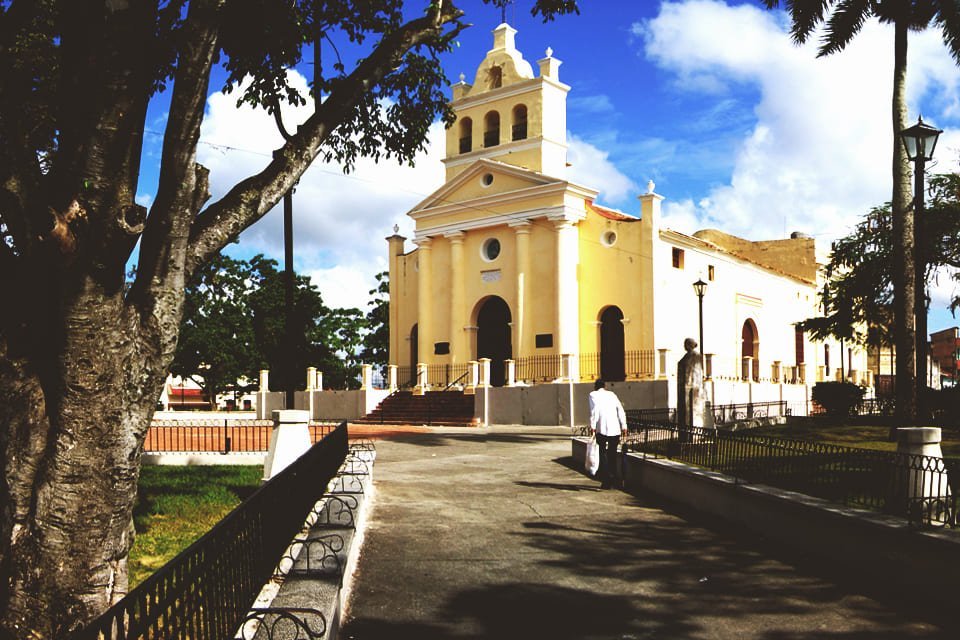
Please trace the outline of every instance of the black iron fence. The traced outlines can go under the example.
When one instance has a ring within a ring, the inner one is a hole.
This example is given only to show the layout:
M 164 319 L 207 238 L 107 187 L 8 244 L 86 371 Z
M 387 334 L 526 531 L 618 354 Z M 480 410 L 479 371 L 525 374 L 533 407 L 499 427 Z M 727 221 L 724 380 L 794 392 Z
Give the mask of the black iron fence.
M 960 459 L 942 458 L 877 451 L 713 429 L 679 428 L 630 420 L 630 432 L 622 445 L 624 450 L 681 461 L 732 476 L 736 481 L 764 484 L 852 506 L 876 510 L 903 517 L 913 525 L 958 527 L 958 503 L 957 492 L 960 487 Z
M 417 383 L 417 368 L 412 366 L 397 366 L 397 384 L 400 389 L 407 389 L 415 387 Z
M 187 421 L 169 420 L 154 420 L 148 430 L 144 445 L 144 451 L 148 453 L 218 453 L 225 454 L 233 452 L 256 453 L 267 451 L 274 424 L 272 420 L 234 419 L 208 419 Z M 316 442 L 335 428 L 339 423 L 335 421 L 310 421 L 308 426 L 312 442 Z
M 343 422 L 297 460 L 254 493 L 197 541 L 147 579 L 86 628 L 74 636 L 74 640 L 222 640 L 233 638 L 263 586 L 270 578 L 284 551 L 303 526 L 307 515 L 323 494 L 345 459 L 348 451 L 347 426 Z
M 468 373 L 469 367 L 468 363 L 458 363 L 454 364 L 436 364 L 428 365 L 427 370 L 427 381 L 430 388 L 444 387 L 456 383 L 462 383 Z
M 786 401 L 770 401 L 762 402 L 718 405 L 710 407 L 714 420 L 714 425 L 722 425 L 759 418 L 776 417 L 784 417 L 792 414 L 792 410 Z
M 559 379 L 562 374 L 562 367 L 561 356 L 556 354 L 549 354 L 517 358 L 515 362 L 515 375 L 517 380 L 528 382 L 547 382 Z

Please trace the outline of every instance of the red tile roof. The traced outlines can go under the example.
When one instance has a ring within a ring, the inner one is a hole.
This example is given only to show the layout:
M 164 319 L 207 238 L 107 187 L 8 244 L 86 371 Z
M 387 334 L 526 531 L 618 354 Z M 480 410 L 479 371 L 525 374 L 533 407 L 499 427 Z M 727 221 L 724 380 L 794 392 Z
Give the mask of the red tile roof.
M 639 221 L 639 218 L 625 214 L 622 212 L 609 208 L 598 205 L 593 202 L 588 200 L 586 203 L 586 208 L 602 217 L 612 220 L 630 222 L 634 222 Z

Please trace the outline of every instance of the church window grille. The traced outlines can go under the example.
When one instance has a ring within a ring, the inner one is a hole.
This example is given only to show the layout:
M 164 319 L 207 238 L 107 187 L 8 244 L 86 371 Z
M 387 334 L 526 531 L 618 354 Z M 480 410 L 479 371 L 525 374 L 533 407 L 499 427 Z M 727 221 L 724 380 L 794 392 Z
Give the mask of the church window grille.
M 525 105 L 521 104 L 514 107 L 513 112 L 512 141 L 527 139 L 527 109 Z
M 486 114 L 485 118 L 484 143 L 484 147 L 490 147 L 499 145 L 500 141 L 500 117 L 499 113 L 495 111 L 491 111 Z
M 461 154 L 472 151 L 472 118 L 463 118 L 460 122 L 460 127 L 459 150 Z

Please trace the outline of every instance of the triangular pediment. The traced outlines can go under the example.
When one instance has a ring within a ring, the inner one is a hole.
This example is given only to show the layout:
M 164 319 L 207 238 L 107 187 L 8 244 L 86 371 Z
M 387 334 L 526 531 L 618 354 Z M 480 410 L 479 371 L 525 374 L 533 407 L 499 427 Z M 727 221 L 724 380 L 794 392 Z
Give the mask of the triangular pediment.
M 520 167 L 487 159 L 479 159 L 470 166 L 423 200 L 409 211 L 408 215 L 414 216 L 419 212 L 450 204 L 463 203 L 522 191 L 548 185 L 564 185 L 566 181 L 545 175 Z

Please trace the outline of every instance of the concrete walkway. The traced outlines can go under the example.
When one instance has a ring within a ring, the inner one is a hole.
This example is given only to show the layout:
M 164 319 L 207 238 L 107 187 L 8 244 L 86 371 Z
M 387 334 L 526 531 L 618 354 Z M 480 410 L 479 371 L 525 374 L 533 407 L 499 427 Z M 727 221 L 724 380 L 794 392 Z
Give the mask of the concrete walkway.
M 570 467 L 569 430 L 544 427 L 497 427 L 486 429 L 433 429 L 425 433 L 399 434 L 378 443 L 373 508 L 362 552 L 347 621 L 339 637 L 360 640 L 492 638 L 534 640 L 668 638 L 897 638 L 960 637 L 957 633 L 924 621 L 925 615 L 892 611 L 889 605 L 842 586 L 818 572 L 778 559 L 757 540 L 739 532 L 688 521 L 621 491 L 599 491 L 598 484 Z

